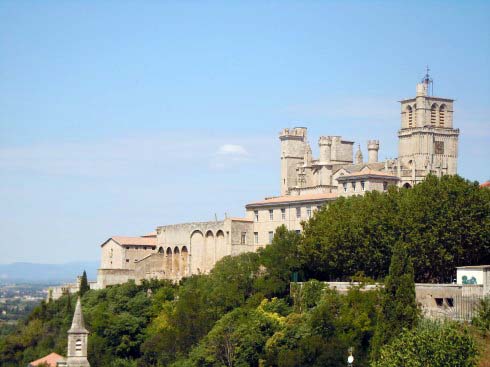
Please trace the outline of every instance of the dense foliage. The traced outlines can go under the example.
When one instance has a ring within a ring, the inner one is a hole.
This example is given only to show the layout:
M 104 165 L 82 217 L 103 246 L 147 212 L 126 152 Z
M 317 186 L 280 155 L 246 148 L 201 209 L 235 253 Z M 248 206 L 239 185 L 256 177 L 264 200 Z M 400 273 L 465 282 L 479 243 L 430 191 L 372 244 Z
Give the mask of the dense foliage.
M 345 366 L 349 348 L 353 348 L 357 366 L 368 366 L 371 360 L 379 367 L 390 366 L 389 360 L 413 360 L 413 367 L 431 353 L 438 353 L 444 348 L 450 351 L 447 359 L 441 359 L 441 366 L 452 365 L 458 356 L 466 358 L 468 364 L 453 364 L 473 367 L 474 361 L 466 357 L 475 350 L 472 340 L 465 330 L 450 324 L 421 324 L 415 328 L 417 312 L 414 306 L 414 276 L 420 280 L 437 280 L 452 279 L 454 265 L 481 264 L 490 261 L 490 192 L 458 177 L 429 178 L 411 190 L 392 190 L 387 194 L 369 193 L 365 196 L 342 199 L 321 210 L 305 225 L 303 236 L 282 227 L 277 230 L 272 244 L 259 251 L 221 259 L 209 274 L 191 276 L 176 284 L 165 281 L 145 281 L 140 285 L 130 282 L 98 291 L 88 290 L 81 296 L 86 324 L 91 333 L 89 339 L 89 359 L 93 367 L 122 367 L 169 366 L 177 367 L 268 366 Z M 43 303 L 9 335 L 0 338 L 0 365 L 6 367 L 21 366 L 51 352 L 66 354 L 66 332 L 70 325 L 76 298 L 66 295 L 54 302 Z M 293 302 L 289 288 L 293 276 L 324 279 L 353 277 L 365 280 L 364 274 L 379 279 L 387 276 L 384 290 L 365 291 L 362 284 L 341 295 L 314 279 L 295 286 L 293 293 L 302 295 Z M 432 346 L 420 348 L 420 353 L 409 350 L 408 346 L 435 342 Z M 485 316 L 474 322 L 485 329 Z M 482 308 L 481 315 L 488 315 L 488 308 Z M 387 332 L 388 338 L 374 337 Z
M 305 224 L 304 240 L 301 246 L 305 273 L 310 277 L 321 280 L 341 279 L 361 271 L 366 275 L 378 279 L 387 276 L 392 248 L 396 242 L 403 242 L 407 245 L 414 264 L 415 278 L 416 282 L 450 282 L 455 278 L 455 266 L 485 264 L 490 263 L 490 189 L 480 189 L 478 183 L 471 183 L 457 176 L 444 176 L 440 179 L 430 175 L 426 180 L 410 189 L 400 189 L 392 188 L 386 195 L 375 191 L 362 196 L 341 198 L 320 212 Z
M 426 320 L 412 330 L 407 330 L 389 344 L 382 348 L 380 358 L 377 363 L 374 363 L 373 367 L 396 367 L 400 366 L 409 367 L 423 367 L 427 366 L 448 367 L 469 367 L 474 366 L 477 358 L 477 351 L 475 343 L 473 339 L 466 328 L 451 322 L 440 323 Z

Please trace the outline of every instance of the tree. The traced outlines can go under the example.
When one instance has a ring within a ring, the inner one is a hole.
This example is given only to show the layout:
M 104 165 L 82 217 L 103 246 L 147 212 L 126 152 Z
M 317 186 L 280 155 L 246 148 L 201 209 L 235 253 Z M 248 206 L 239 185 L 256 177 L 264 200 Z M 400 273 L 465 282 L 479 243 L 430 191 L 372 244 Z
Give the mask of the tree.
M 386 278 L 382 292 L 381 301 L 381 308 L 376 330 L 373 341 L 373 356 L 376 357 L 380 347 L 386 344 L 404 329 L 411 329 L 417 321 L 418 315 L 418 311 L 415 296 L 414 271 L 411 258 L 409 256 L 405 243 L 398 242 L 395 246 L 390 265 L 389 274 Z
M 477 309 L 477 314 L 472 320 L 472 324 L 481 331 L 484 336 L 490 333 L 490 296 L 486 296 L 485 298 L 481 299 Z
M 406 330 L 389 344 L 382 348 L 378 360 L 371 365 L 374 367 L 423 367 L 427 366 L 446 367 L 472 367 L 476 365 L 477 353 L 477 349 L 474 341 L 466 328 L 453 322 L 447 321 L 443 323 L 425 320 L 412 330 Z
M 88 283 L 86 271 L 84 270 L 82 275 L 80 283 L 80 287 L 79 292 L 82 297 L 90 288 Z

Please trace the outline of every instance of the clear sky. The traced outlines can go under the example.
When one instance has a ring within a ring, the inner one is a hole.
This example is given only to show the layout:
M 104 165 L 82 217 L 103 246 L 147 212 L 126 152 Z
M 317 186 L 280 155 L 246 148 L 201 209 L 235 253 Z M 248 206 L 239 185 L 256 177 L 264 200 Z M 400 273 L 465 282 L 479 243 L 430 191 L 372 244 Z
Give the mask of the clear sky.
M 465 178 L 481 181 L 490 180 L 490 1 L 159 1 L 1 1 L 0 14 L 0 264 L 17 261 L 56 262 L 99 259 L 101 242 L 113 235 L 140 235 L 151 231 L 158 225 L 223 218 L 225 212 L 240 217 L 247 202 L 279 193 L 279 142 L 276 136 L 282 127 L 307 126 L 314 153 L 319 135 L 340 135 L 361 143 L 366 158 L 366 140 L 377 137 L 381 142 L 380 159 L 397 156 L 397 133 L 400 123 L 398 100 L 414 96 L 416 83 L 423 77 L 427 63 L 431 67 L 435 95 L 455 99 L 454 125 L 461 129 L 459 171 Z

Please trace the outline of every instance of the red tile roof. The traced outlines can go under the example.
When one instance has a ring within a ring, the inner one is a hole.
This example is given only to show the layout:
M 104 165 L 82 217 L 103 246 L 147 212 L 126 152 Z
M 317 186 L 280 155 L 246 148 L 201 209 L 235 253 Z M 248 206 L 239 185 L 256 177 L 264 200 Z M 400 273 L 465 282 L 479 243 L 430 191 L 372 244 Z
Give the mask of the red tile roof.
M 54 352 L 46 356 L 35 361 L 29 363 L 29 367 L 33 367 L 38 366 L 42 364 L 46 364 L 50 367 L 56 367 L 56 363 L 59 361 L 64 360 L 64 357 L 61 356 Z
M 352 172 L 352 173 L 341 176 L 339 176 L 339 178 L 346 177 L 351 177 L 364 176 L 368 175 L 371 176 L 390 177 L 398 179 L 399 178 L 395 175 L 385 172 L 375 170 L 367 169 L 363 169 L 363 170 L 356 172 Z
M 323 201 L 331 199 L 337 199 L 337 193 L 322 193 L 320 194 L 311 194 L 295 196 L 285 196 L 275 197 L 256 202 L 250 203 L 245 207 L 259 205 L 279 204 L 294 203 L 314 201 Z
M 481 184 L 480 183 L 480 187 L 490 187 L 490 181 L 487 181 Z
M 117 236 L 113 236 L 104 242 L 101 246 L 104 246 L 108 241 L 113 240 L 117 243 L 122 246 L 128 245 L 135 246 L 156 246 L 157 242 L 157 241 L 156 237 L 135 237 Z
M 157 236 L 157 232 L 156 231 L 152 231 L 152 232 L 146 234 L 140 237 L 155 237 Z

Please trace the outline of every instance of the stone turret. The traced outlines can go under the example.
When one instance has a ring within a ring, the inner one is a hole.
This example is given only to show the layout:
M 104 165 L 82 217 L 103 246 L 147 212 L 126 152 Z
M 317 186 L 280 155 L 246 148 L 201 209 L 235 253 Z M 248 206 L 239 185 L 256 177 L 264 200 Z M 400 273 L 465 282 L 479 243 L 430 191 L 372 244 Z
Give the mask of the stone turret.
M 80 297 L 78 297 L 75 311 L 71 327 L 68 331 L 68 348 L 67 353 L 66 366 L 71 367 L 91 367 L 87 359 L 87 345 L 89 332 L 85 328 L 81 304 Z
M 374 163 L 378 162 L 379 141 L 380 140 L 369 140 L 368 143 L 368 163 Z
M 294 187 L 298 184 L 296 168 L 303 163 L 307 147 L 307 129 L 303 127 L 296 127 L 291 129 L 286 128 L 281 131 L 279 135 L 279 138 L 281 142 L 281 195 L 286 195 L 290 188 Z
M 320 152 L 320 158 L 319 156 L 320 163 L 330 163 L 331 159 L 331 154 L 332 138 L 329 136 L 320 136 L 318 144 L 319 144 Z

